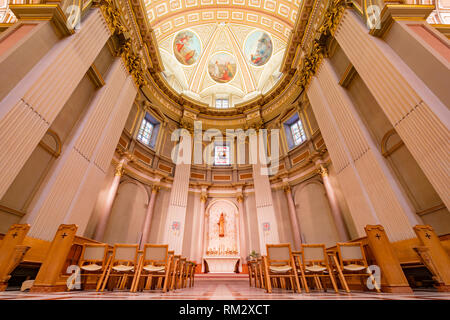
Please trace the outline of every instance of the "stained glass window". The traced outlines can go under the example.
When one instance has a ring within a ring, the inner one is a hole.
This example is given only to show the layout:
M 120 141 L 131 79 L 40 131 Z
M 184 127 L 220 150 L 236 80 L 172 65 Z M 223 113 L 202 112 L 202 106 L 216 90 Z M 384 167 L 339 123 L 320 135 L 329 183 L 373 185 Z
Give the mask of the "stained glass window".
M 290 126 L 291 131 L 294 144 L 297 146 L 304 142 L 306 139 L 305 131 L 304 130 L 301 120 L 298 120 Z
M 229 108 L 229 100 L 227 99 L 216 99 L 215 102 L 215 107 L 218 108 Z
M 229 146 L 223 145 L 225 146 L 215 146 L 215 150 L 214 165 L 230 165 L 230 151 Z
M 142 121 L 141 125 L 137 138 L 138 140 L 146 145 L 150 146 L 151 139 L 154 126 L 147 118 L 148 117 L 144 117 Z

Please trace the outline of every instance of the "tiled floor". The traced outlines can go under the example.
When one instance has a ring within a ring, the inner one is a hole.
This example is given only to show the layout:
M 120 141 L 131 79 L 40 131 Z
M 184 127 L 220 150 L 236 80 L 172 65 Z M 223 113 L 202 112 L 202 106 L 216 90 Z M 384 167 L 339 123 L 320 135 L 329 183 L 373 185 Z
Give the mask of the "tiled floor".
M 41 294 L 15 291 L 10 291 L 0 292 L 0 300 L 87 300 L 107 299 L 110 300 L 133 300 L 164 299 L 181 300 L 185 299 L 194 300 L 260 300 L 264 299 L 273 300 L 380 300 L 450 300 L 450 293 L 444 293 L 433 291 L 416 291 L 412 294 L 393 294 L 383 293 L 379 294 L 367 292 L 353 292 L 349 294 L 342 292 L 338 294 L 331 292 L 326 293 L 322 292 L 304 293 L 298 294 L 276 288 L 272 294 L 267 294 L 264 290 L 252 287 L 250 288 L 247 280 L 238 279 L 234 280 L 228 279 L 207 279 L 197 279 L 194 288 L 187 288 L 180 290 L 173 291 L 163 294 L 160 290 L 135 293 L 130 293 L 126 291 L 119 291 L 99 293 L 94 291 L 77 291 L 57 293 L 45 293 Z

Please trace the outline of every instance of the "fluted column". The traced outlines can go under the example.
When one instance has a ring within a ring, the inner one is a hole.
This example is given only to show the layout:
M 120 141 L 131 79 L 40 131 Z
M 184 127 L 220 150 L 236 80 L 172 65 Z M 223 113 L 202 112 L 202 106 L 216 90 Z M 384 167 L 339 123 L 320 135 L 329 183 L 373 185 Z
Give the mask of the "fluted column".
M 151 228 L 151 223 L 157 194 L 160 188 L 158 185 L 153 185 L 152 187 L 150 199 L 146 213 L 142 231 L 142 235 L 140 244 L 140 248 L 142 249 L 144 244 L 147 243 L 149 235 Z
M 240 267 L 241 269 L 246 259 L 248 251 L 246 241 L 244 223 L 244 196 L 242 193 L 238 193 L 237 197 L 236 197 L 238 204 L 239 224 L 238 222 L 239 244 L 240 254 L 241 260 Z
M 59 41 L 51 49 L 9 93 L 0 103 L 0 156 L 0 172 L 2 172 L 2 179 L 0 179 L 0 197 L 1 199 L 66 103 L 110 36 L 110 32 L 99 9 L 93 9 L 83 23 L 83 27 L 73 35 Z
M 287 184 L 285 184 L 283 188 L 285 193 L 286 198 L 288 203 L 289 216 L 290 216 L 292 230 L 294 238 L 294 246 L 296 250 L 300 250 L 301 248 L 302 241 L 301 234 L 301 230 L 297 217 L 295 205 L 292 194 L 291 187 Z
M 325 58 L 316 73 L 307 92 L 309 98 L 334 165 L 335 165 L 339 180 L 349 205 L 351 212 L 360 237 L 365 226 L 373 221 L 384 226 L 389 233 L 389 237 L 395 241 L 406 239 L 413 237 L 412 226 L 419 223 L 418 219 L 386 164 L 369 131 L 360 117 L 347 92 L 338 84 L 339 80 L 328 58 Z
M 181 163 L 176 166 L 174 179 L 172 187 L 166 223 L 165 242 L 169 244 L 169 248 L 175 251 L 175 254 L 181 254 L 183 244 L 184 232 L 184 228 L 187 206 L 187 202 L 189 186 L 190 172 L 191 165 L 189 164 Z
M 115 169 L 115 174 L 109 190 L 105 202 L 105 204 L 99 215 L 99 218 L 96 227 L 94 235 L 94 239 L 98 241 L 103 241 L 103 239 L 106 228 L 112 209 L 113 204 L 117 193 L 118 188 L 121 178 L 123 175 L 123 168 L 127 160 L 124 156 L 119 162 Z
M 78 224 L 78 233 L 83 234 L 88 222 L 107 171 L 111 163 L 112 158 L 127 117 L 137 93 L 136 87 L 121 58 L 116 58 L 105 80 L 106 85 L 99 89 L 89 105 L 86 109 L 87 111 L 79 122 L 65 148 L 55 164 L 54 169 L 32 210 L 22 219 L 31 225 L 30 236 L 41 239 L 47 240 L 51 239 L 61 223 Z
M 279 242 L 278 226 L 273 202 L 272 192 L 269 179 L 265 169 L 268 169 L 259 162 L 252 166 L 253 170 L 254 186 L 255 193 L 256 207 L 258 226 L 260 246 L 261 255 L 266 255 L 266 244 L 278 244 Z
M 441 101 L 403 61 L 386 42 L 381 39 L 371 36 L 363 22 L 352 10 L 346 10 L 336 31 L 335 37 L 340 46 L 368 88 L 404 143 L 447 207 L 450 208 L 450 194 L 448 190 L 448 178 L 450 174 L 449 164 L 450 160 L 450 113 L 447 106 Z M 430 33 L 430 37 L 434 36 Z
M 328 170 L 320 163 L 318 171 L 322 178 L 326 192 L 327 197 L 329 202 L 331 211 L 333 216 L 335 225 L 339 236 L 339 240 L 344 242 L 350 240 L 347 228 L 340 208 L 333 188 L 330 182 L 328 174 Z
M 200 231 L 198 239 L 199 239 L 198 243 L 197 256 L 197 263 L 200 263 L 202 266 L 201 270 L 203 270 L 203 257 L 205 254 L 205 224 L 206 214 L 205 216 L 206 209 L 206 205 L 207 199 L 208 197 L 206 192 L 202 192 L 201 196 L 200 197 L 200 217 L 199 222 L 200 224 L 199 229 Z

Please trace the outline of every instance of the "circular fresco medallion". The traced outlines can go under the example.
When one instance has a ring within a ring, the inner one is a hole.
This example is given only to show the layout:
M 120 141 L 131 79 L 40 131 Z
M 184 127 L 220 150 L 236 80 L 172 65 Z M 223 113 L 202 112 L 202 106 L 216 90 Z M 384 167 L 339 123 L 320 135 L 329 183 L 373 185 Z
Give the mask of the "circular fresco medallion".
M 235 75 L 237 70 L 237 66 L 235 57 L 227 53 L 221 52 L 223 53 L 217 53 L 211 56 L 209 60 L 208 66 L 208 70 L 209 74 L 213 80 L 219 83 L 226 83 L 232 80 Z
M 272 41 L 270 37 L 266 32 L 262 31 L 256 31 L 249 35 L 249 36 L 246 40 L 244 47 L 245 56 L 252 65 L 257 67 L 262 66 L 268 62 L 272 54 L 273 50 L 273 46 Z
M 175 56 L 180 63 L 184 65 L 191 65 L 196 63 L 201 53 L 201 44 L 199 39 L 196 34 L 188 30 L 183 30 L 178 33 L 175 37 L 173 45 L 173 51 Z

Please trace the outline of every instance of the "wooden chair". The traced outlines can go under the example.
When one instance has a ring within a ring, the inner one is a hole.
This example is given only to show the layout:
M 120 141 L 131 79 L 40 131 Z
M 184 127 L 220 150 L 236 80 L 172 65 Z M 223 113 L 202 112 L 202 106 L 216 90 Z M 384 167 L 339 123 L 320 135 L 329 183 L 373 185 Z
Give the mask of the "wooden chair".
M 379 293 L 381 292 L 379 286 L 376 281 L 368 267 L 367 259 L 366 259 L 362 243 L 360 242 L 353 242 L 351 243 L 337 243 L 337 251 L 340 265 L 339 266 L 343 274 L 342 278 L 345 283 L 347 290 L 349 290 L 347 284 L 345 280 L 345 276 L 355 276 L 360 277 L 361 283 L 364 288 L 363 277 L 369 277 L 374 285 L 375 290 Z
M 263 257 L 266 283 L 266 291 L 271 294 L 272 290 L 272 279 L 279 279 L 280 283 L 279 287 L 285 288 L 285 283 L 284 279 L 289 279 L 291 288 L 296 292 L 301 292 L 300 285 L 298 281 L 298 277 L 297 272 L 291 250 L 290 243 L 284 244 L 266 244 L 267 254 L 268 255 Z
M 111 277 L 120 278 L 119 285 L 119 289 L 122 289 L 126 284 L 129 277 L 134 277 L 135 273 L 137 269 L 138 251 L 138 244 L 115 244 L 113 250 L 112 256 L 106 272 L 106 276 L 104 280 L 100 291 L 103 292 Z M 110 287 L 113 289 L 113 286 Z
M 174 255 L 171 271 L 169 275 L 170 279 L 170 290 L 174 290 L 177 289 L 177 276 L 179 273 L 180 264 L 180 260 L 181 256 L 179 255 Z
M 195 271 L 197 264 L 193 261 L 189 263 L 191 263 L 191 268 L 190 273 L 188 277 L 189 277 L 189 287 L 193 287 L 194 285 Z
M 305 278 L 313 278 L 317 288 L 326 291 L 326 287 L 323 287 L 320 278 L 329 277 L 331 281 L 334 290 L 338 294 L 338 290 L 328 258 L 327 252 L 324 244 L 302 244 L 302 262 Z
M 252 280 L 254 283 L 256 288 L 256 279 L 255 266 L 255 262 L 250 260 L 247 263 L 248 268 L 249 280 L 249 285 L 252 286 Z
M 294 258 L 294 262 L 296 267 L 298 277 L 300 278 L 300 282 L 302 283 L 303 287 L 307 293 L 309 293 L 309 289 L 305 275 L 305 270 L 303 269 L 302 256 L 302 252 L 300 251 L 293 251 L 292 254 Z
M 111 256 L 108 260 L 108 249 L 109 249 L 107 244 L 83 244 L 82 252 L 79 261 L 78 265 L 80 268 L 80 276 L 83 285 L 82 289 L 85 288 L 88 277 L 92 277 L 97 278 L 96 285 L 97 292 L 103 281 L 104 276 L 110 262 Z
M 160 287 L 163 281 L 162 289 L 163 293 L 167 292 L 167 288 L 169 280 L 169 276 L 172 259 L 168 252 L 168 245 L 162 245 L 144 244 L 143 253 L 139 260 L 139 264 L 134 278 L 132 287 L 129 291 L 134 292 L 138 290 L 143 291 L 144 287 L 141 282 L 147 278 L 147 282 L 151 288 L 153 279 L 158 279 L 158 287 Z
M 262 257 L 258 257 L 256 261 L 254 266 L 255 268 L 255 272 L 257 287 L 260 288 L 265 288 L 263 274 L 263 261 Z
M 177 288 L 181 289 L 183 286 L 183 281 L 185 272 L 186 264 L 186 258 L 181 257 L 179 260 L 179 268 L 178 273 L 176 278 L 177 283 L 176 284 Z

